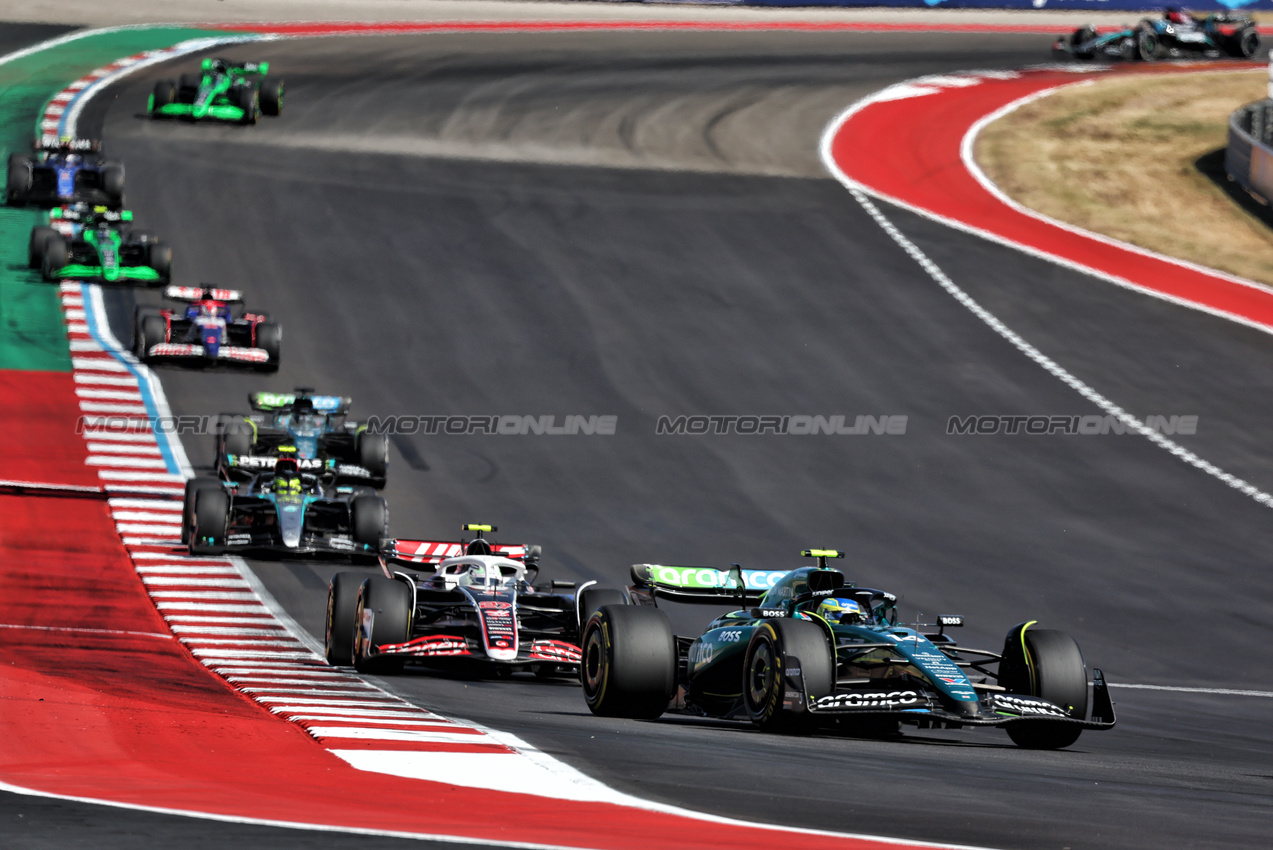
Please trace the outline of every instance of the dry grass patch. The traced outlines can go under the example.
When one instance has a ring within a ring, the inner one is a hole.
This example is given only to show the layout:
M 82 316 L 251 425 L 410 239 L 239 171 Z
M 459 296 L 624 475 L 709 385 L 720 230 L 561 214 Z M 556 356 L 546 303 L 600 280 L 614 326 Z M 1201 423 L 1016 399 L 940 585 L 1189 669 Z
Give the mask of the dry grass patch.
M 1165 254 L 1215 268 L 1273 286 L 1273 228 L 1238 202 L 1213 177 L 1226 143 L 1228 116 L 1238 107 L 1267 96 L 1267 71 L 1111 76 L 1038 99 L 986 127 L 977 140 L 974 156 L 983 170 L 1006 194 L 1025 206 L 1086 229 Z

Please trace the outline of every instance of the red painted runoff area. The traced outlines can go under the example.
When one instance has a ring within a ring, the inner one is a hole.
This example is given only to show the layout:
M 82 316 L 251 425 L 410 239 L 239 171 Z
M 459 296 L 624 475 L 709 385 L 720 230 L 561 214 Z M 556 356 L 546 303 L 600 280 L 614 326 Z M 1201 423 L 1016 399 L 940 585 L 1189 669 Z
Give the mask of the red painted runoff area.
M 914 81 L 849 114 L 830 139 L 830 155 L 847 180 L 888 199 L 902 203 L 1010 243 L 1130 283 L 1151 292 L 1260 325 L 1273 327 L 1273 291 L 1208 271 L 1049 222 L 1011 206 L 976 179 L 960 156 L 965 137 L 979 120 L 1019 100 L 1051 88 L 1083 81 L 1072 72 L 1049 69 L 997 75 L 965 75 Z M 1178 66 L 1132 66 L 1108 73 L 1170 73 L 1214 71 L 1225 66 L 1212 64 L 1183 69 Z
M 68 372 L 0 370 L 0 433 L 5 434 L 4 449 L 0 451 L 0 480 L 94 487 L 98 485 L 97 477 L 85 462 L 87 454 L 86 444 L 75 428 L 80 412 L 72 375 Z

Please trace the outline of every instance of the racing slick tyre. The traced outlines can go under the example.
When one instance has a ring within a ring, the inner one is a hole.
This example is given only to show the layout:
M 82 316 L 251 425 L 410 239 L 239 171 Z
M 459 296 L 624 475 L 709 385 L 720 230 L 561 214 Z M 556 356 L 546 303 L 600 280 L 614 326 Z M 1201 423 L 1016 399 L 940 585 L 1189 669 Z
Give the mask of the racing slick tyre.
M 267 362 L 258 366 L 259 371 L 274 372 L 279 368 L 281 352 L 281 326 L 273 322 L 261 322 L 256 329 L 256 347 L 266 350 L 269 358 Z
M 8 159 L 7 171 L 6 197 L 9 204 L 21 204 L 25 202 L 32 187 L 32 176 L 31 163 L 28 157 L 17 153 L 11 153 Z
M 1039 697 L 1065 709 L 1073 718 L 1085 719 L 1088 708 L 1087 670 L 1081 651 L 1072 637 L 1059 630 L 1025 629 L 1023 639 L 1025 663 L 1008 666 L 998 682 L 1010 692 Z M 1033 721 L 1007 724 L 1006 730 L 1011 740 L 1020 747 L 1030 749 L 1059 749 L 1072 745 L 1080 736 L 1082 728 L 1074 723 Z M 1011 660 L 1009 653 L 1005 651 L 1005 663 Z M 1009 633 L 1009 643 L 1018 630 Z
M 366 576 L 362 573 L 342 572 L 334 575 L 329 584 L 325 631 L 325 652 L 328 663 L 334 666 L 352 666 L 354 662 L 355 631 L 357 627 L 356 613 L 359 590 Z
M 108 202 L 108 206 L 121 209 L 124 205 L 124 192 L 125 174 L 123 166 L 115 161 L 104 165 L 101 173 L 102 187 Z
M 158 345 L 167 341 L 167 323 L 161 315 L 142 315 L 137 342 L 137 357 L 144 362 L 149 362 L 149 352 L 152 346 Z
M 604 605 L 589 618 L 584 629 L 580 678 L 586 702 L 593 713 L 600 716 L 652 719 L 659 717 L 667 708 L 677 685 L 678 656 L 670 623 L 665 612 L 653 607 L 625 605 Z
M 59 235 L 55 229 L 45 226 L 38 226 L 32 229 L 29 241 L 28 256 L 28 267 L 32 269 L 41 269 L 46 246 L 50 238 Z
M 791 668 L 797 668 L 802 672 L 806 695 L 815 699 L 831 695 L 834 691 L 835 669 L 833 650 L 828 642 L 826 629 L 810 621 L 782 619 L 770 619 L 762 622 L 753 632 L 744 657 L 742 690 L 745 707 L 751 722 L 765 731 L 800 732 L 810 727 L 812 718 L 807 712 L 794 713 L 783 707 L 787 688 L 785 678 Z
M 281 113 L 283 102 L 283 81 L 279 80 L 275 82 L 266 81 L 261 83 L 259 90 L 259 100 L 261 111 L 266 116 L 277 116 Z
M 1248 24 L 1236 31 L 1228 40 L 1226 46 L 1228 53 L 1237 58 L 1252 59 L 1258 51 L 1261 43 L 1259 34 L 1254 24 Z
M 1094 57 L 1094 53 L 1090 50 L 1080 50 L 1080 46 L 1086 44 L 1096 38 L 1097 34 L 1095 28 L 1091 25 L 1086 25 L 1074 31 L 1070 38 L 1071 55 L 1078 59 L 1089 60 Z
M 188 546 L 195 520 L 194 507 L 197 492 L 208 489 L 223 489 L 218 479 L 205 476 L 187 480 L 184 491 L 181 537 L 181 543 Z
M 175 101 L 184 104 L 193 104 L 197 98 L 200 85 L 202 81 L 202 74 L 184 73 L 179 77 L 175 93 Z
M 387 536 L 388 509 L 386 500 L 381 497 L 372 495 L 363 495 L 353 499 L 350 510 L 351 516 L 352 536 L 355 542 L 377 548 L 381 538 Z
M 53 281 L 57 279 L 57 273 L 70 262 L 69 250 L 65 241 L 61 235 L 56 233 L 46 240 L 43 258 L 41 264 L 41 275 L 45 281 Z
M 228 455 L 250 455 L 253 451 L 254 442 L 253 438 L 254 430 L 249 422 L 240 417 L 235 417 L 225 424 L 222 430 L 219 448 L 220 454 L 217 466 Z
M 164 242 L 154 241 L 148 245 L 147 254 L 147 264 L 160 276 L 162 283 L 171 280 L 172 249 Z
M 381 576 L 371 576 L 364 581 L 359 589 L 355 607 L 354 665 L 359 672 L 382 674 L 400 673 L 405 662 L 402 656 L 376 656 L 375 647 L 406 642 L 409 637 L 412 598 L 411 591 L 404 582 Z
M 1136 57 L 1143 61 L 1155 61 L 1163 55 L 1163 49 L 1160 38 L 1152 25 L 1147 22 L 1142 21 L 1135 30 L 1136 44 Z
M 235 105 L 240 107 L 243 111 L 242 123 L 248 125 L 255 125 L 260 112 L 260 105 L 257 90 L 251 86 L 241 86 L 234 90 L 234 99 Z
M 628 599 L 623 591 L 609 588 L 601 588 L 593 586 L 584 589 L 579 595 L 577 608 L 578 612 L 578 628 L 581 635 L 592 614 L 607 604 L 620 606 L 628 604 Z
M 359 465 L 368 470 L 373 478 L 383 480 L 387 477 L 388 445 L 387 434 L 373 434 L 364 430 L 359 433 L 357 446 L 359 459 Z
M 156 82 L 153 90 L 152 117 L 158 117 L 160 107 L 174 103 L 176 100 L 177 89 L 175 83 L 171 80 L 161 80 Z
M 225 544 L 230 512 L 230 498 L 228 493 L 223 490 L 202 489 L 194 492 L 194 523 L 188 544 L 192 555 L 214 554 Z

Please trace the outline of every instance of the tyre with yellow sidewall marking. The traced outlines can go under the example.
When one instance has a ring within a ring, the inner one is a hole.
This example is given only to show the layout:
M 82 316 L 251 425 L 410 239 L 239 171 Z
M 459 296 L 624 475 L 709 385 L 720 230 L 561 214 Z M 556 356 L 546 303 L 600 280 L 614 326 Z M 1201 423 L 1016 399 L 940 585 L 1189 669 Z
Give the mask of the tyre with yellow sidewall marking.
M 587 619 L 582 642 L 583 661 L 580 668 L 580 676 L 586 701 L 591 711 L 600 716 L 652 719 L 661 715 L 667 708 L 676 688 L 678 657 L 670 623 L 665 613 L 655 607 L 626 605 L 603 605 Z

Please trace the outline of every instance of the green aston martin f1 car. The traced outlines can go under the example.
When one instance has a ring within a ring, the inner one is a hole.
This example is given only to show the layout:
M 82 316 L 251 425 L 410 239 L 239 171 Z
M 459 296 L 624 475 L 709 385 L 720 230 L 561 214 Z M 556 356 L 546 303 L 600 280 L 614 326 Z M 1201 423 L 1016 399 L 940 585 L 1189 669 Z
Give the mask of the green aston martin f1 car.
M 45 281 L 70 280 L 95 280 L 105 283 L 162 284 L 170 281 L 172 252 L 170 247 L 149 233 L 131 228 L 132 212 L 127 210 L 110 210 L 103 206 L 78 204 L 54 209 L 50 213 L 50 225 L 33 228 L 29 245 L 29 263 L 31 268 L 39 268 Z
M 269 62 L 235 64 L 223 59 L 204 59 L 199 74 L 182 74 L 178 80 L 161 80 L 156 83 L 146 109 L 152 118 L 169 117 L 182 117 L 194 120 L 212 119 L 235 123 L 254 124 L 260 115 L 276 116 L 281 113 L 283 102 L 283 80 L 267 81 Z
M 1115 726 L 1113 704 L 1102 671 L 1087 668 L 1077 644 L 1069 635 L 1025 622 L 1010 628 L 1001 652 L 964 647 L 946 632 L 963 624 L 962 616 L 948 615 L 931 624 L 900 624 L 893 593 L 852 585 L 840 571 L 826 568 L 826 558 L 843 556 L 836 550 L 805 550 L 818 564 L 790 570 L 753 570 L 637 564 L 632 567 L 631 603 L 601 606 L 583 625 L 581 678 L 587 705 L 597 715 L 653 719 L 668 711 L 750 721 L 764 730 L 794 732 L 826 726 L 863 734 L 895 734 L 902 723 L 924 728 L 1001 727 L 1019 747 L 1054 750 L 1074 744 L 1083 730 L 1104 730 Z M 710 623 L 698 637 L 675 636 L 658 600 L 737 606 Z

